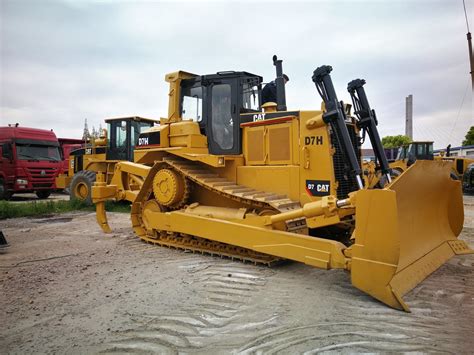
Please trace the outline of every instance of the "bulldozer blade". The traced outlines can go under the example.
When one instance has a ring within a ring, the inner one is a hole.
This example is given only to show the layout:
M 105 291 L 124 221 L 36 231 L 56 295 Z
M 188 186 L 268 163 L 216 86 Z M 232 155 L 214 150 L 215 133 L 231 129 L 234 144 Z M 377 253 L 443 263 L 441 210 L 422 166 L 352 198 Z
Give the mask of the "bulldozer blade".
M 105 233 L 111 233 L 112 231 L 108 223 L 105 206 L 105 201 L 101 201 L 96 203 L 96 218 L 99 225 Z
M 402 297 L 453 256 L 457 254 L 474 253 L 464 241 L 456 239 L 462 230 L 464 217 L 461 183 L 450 178 L 451 163 L 442 161 L 418 161 L 383 190 L 360 190 L 356 196 L 356 216 L 355 243 L 352 247 L 351 279 L 354 286 L 394 308 L 409 311 L 409 307 L 404 302 Z

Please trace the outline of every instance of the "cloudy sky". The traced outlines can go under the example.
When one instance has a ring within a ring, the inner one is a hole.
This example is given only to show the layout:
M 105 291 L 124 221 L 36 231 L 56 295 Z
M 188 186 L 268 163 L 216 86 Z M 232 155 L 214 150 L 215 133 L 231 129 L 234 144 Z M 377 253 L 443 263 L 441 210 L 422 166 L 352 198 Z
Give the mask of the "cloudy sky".
M 1 125 L 18 122 L 24 126 L 54 129 L 58 136 L 80 138 L 85 118 L 96 127 L 107 117 L 134 115 L 156 118 L 167 116 L 167 86 L 163 79 L 166 73 L 178 70 L 207 74 L 225 70 L 244 70 L 262 75 L 265 82 L 273 79 L 272 55 L 276 54 L 283 60 L 284 70 L 290 78 L 287 88 L 288 109 L 317 109 L 321 101 L 311 80 L 312 70 L 323 64 L 333 65 L 333 79 L 340 99 L 351 101 L 346 89 L 348 81 L 359 77 L 367 80 L 366 89 L 371 105 L 377 112 L 381 136 L 404 134 L 405 98 L 409 93 L 414 95 L 414 138 L 418 140 L 434 140 L 437 148 L 460 145 L 469 127 L 473 124 L 473 95 L 470 84 L 466 28 L 462 0 L 338 1 L 273 2 L 265 1 L 200 1 L 178 2 L 144 1 L 18 0 L 12 1 L 0 0 L 1 43 L 0 100 L 0 121 Z M 474 0 L 465 0 L 472 32 L 474 27 Z

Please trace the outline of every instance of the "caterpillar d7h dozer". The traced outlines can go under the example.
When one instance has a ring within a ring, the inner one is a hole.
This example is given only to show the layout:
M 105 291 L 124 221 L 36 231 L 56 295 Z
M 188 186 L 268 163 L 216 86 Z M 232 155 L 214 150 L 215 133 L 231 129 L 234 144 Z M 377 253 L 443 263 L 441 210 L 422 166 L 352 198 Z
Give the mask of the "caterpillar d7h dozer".
M 161 118 L 160 125 L 140 134 L 133 162 L 118 162 L 110 182 L 105 182 L 105 175 L 99 172 L 91 193 L 97 212 L 97 219 L 104 231 L 110 232 L 104 206 L 105 200 L 127 200 L 132 202 L 131 217 L 133 228 L 139 238 L 154 244 L 267 264 L 283 259 L 294 260 L 325 269 L 338 268 L 350 271 L 353 285 L 392 307 L 409 311 L 401 297 L 454 255 L 472 252 L 463 241 L 457 239 L 463 224 L 463 206 L 460 182 L 449 178 L 450 164 L 440 161 L 418 161 L 394 181 L 390 182 L 389 171 L 378 136 L 374 112 L 369 108 L 362 81 L 350 87 L 356 106 L 356 117 L 350 117 L 350 106 L 338 101 L 330 75 L 332 68 L 327 65 L 316 69 L 312 78 L 323 99 L 322 111 L 286 111 L 281 61 L 274 57 L 277 73 L 277 104 L 268 103 L 260 107 L 262 77 L 245 72 L 226 72 L 200 76 L 180 71 L 165 76 L 170 85 L 168 118 Z M 387 176 L 387 185 L 380 189 L 364 189 L 360 165 L 360 130 L 368 134 L 382 164 L 381 168 Z M 128 185 L 132 175 L 143 180 L 140 189 L 132 189 Z

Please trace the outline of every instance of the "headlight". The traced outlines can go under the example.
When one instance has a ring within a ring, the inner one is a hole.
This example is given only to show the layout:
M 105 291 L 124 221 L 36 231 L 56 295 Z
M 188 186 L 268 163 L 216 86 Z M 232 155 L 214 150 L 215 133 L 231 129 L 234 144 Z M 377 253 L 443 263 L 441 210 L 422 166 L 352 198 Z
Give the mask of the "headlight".
M 28 184 L 28 180 L 24 179 L 16 179 L 16 184 L 21 185 L 26 185 Z

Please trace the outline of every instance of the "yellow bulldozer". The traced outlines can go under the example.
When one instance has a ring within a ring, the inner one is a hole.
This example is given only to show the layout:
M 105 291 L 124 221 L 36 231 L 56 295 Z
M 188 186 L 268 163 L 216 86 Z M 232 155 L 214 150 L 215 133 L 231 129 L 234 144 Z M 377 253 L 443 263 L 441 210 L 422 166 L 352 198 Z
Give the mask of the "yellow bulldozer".
M 469 165 L 470 164 L 474 163 L 474 159 L 463 157 L 452 156 L 443 152 L 443 154 L 436 156 L 434 154 L 432 141 L 414 141 L 406 145 L 400 147 L 397 156 L 396 160 L 389 164 L 393 172 L 393 175 L 398 176 L 417 160 L 442 160 L 451 162 L 451 178 L 458 180 L 462 180 L 463 175 Z
M 350 272 L 354 286 L 395 309 L 410 310 L 401 297 L 454 255 L 473 252 L 464 241 L 457 239 L 463 227 L 463 202 L 460 182 L 450 179 L 450 163 L 442 161 L 418 161 L 392 182 L 377 130 L 375 112 L 369 106 L 362 80 L 354 80 L 348 85 L 356 115 L 351 115 L 352 106 L 339 101 L 332 82 L 330 66 L 321 66 L 314 71 L 312 79 L 323 100 L 321 109 L 312 111 L 287 111 L 281 62 L 275 55 L 277 103 L 260 104 L 262 95 L 262 77 L 246 72 L 227 71 L 209 75 L 197 75 L 181 71 L 167 74 L 165 79 L 169 84 L 168 118 L 161 118 L 160 124 L 140 134 L 133 161 L 117 161 L 112 175 L 99 171 L 92 190 L 98 222 L 105 232 L 110 232 L 105 209 L 106 200 L 127 200 L 131 202 L 132 227 L 137 236 L 148 243 L 270 265 L 286 259 L 300 262 L 323 269 L 343 269 Z M 365 187 L 361 164 L 361 136 L 368 134 L 381 166 L 376 168 L 386 175 L 386 186 L 378 189 Z
M 388 163 L 391 179 L 395 179 L 399 176 L 418 160 L 429 160 L 446 161 L 451 163 L 451 170 L 450 175 L 453 180 L 463 180 L 463 176 L 470 164 L 474 163 L 474 159 L 464 157 L 452 156 L 448 153 L 443 152 L 439 155 L 434 156 L 433 145 L 433 141 L 414 141 L 398 148 L 398 152 L 396 158 Z M 386 177 L 380 169 L 381 164 L 377 164 L 378 158 L 373 161 L 364 161 L 362 165 L 364 181 L 364 185 L 369 188 L 384 186 L 387 182 Z

